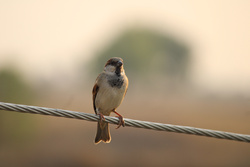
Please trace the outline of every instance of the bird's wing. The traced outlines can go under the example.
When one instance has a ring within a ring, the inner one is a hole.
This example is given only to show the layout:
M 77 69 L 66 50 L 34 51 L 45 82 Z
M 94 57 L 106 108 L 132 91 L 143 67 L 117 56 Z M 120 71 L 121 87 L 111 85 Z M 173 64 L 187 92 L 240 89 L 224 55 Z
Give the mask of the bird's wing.
M 95 101 L 99 88 L 100 87 L 96 84 L 95 84 L 92 91 L 93 105 L 95 113 L 97 114 L 96 109 Z

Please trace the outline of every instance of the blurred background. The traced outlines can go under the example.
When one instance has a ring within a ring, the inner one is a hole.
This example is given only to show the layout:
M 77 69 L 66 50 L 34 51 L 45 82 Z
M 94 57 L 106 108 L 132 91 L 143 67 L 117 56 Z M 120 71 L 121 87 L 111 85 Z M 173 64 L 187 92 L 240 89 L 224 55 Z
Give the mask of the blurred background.
M 41 106 L 93 113 L 91 91 L 97 75 L 101 72 L 106 61 L 111 57 L 120 57 L 124 59 L 126 73 L 130 81 L 129 89 L 124 101 L 117 111 L 127 118 L 172 124 L 191 126 L 246 134 L 250 134 L 250 29 L 250 1 L 244 0 L 238 1 L 234 0 L 202 1 L 196 0 L 158 1 L 146 1 L 142 0 L 134 1 L 79 1 L 75 0 L 33 1 L 26 0 L 22 1 L 13 0 L 11 1 L 0 1 L 0 101 L 6 102 Z M 111 143 L 94 145 L 94 139 L 96 131 L 96 123 L 85 121 L 47 116 L 17 113 L 6 111 L 0 111 L 0 166 L 23 166 L 27 167 L 60 166 L 104 166 L 221 166 L 229 167 L 238 166 L 250 166 L 250 145 L 246 143 L 180 134 L 132 128 L 122 128 L 116 130 L 114 125 L 110 126 L 112 139 Z

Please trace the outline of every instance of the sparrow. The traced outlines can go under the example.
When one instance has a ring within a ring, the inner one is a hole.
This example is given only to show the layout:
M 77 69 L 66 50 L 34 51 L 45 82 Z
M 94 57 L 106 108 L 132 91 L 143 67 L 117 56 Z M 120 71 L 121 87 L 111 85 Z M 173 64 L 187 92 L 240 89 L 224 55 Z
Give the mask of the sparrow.
M 96 145 L 102 141 L 105 143 L 110 143 L 111 139 L 109 128 L 109 125 L 105 120 L 104 116 L 109 116 L 112 112 L 116 114 L 119 119 L 117 130 L 121 126 L 125 127 L 125 123 L 123 119 L 123 116 L 116 112 L 116 110 L 122 102 L 127 91 L 128 86 L 129 82 L 124 70 L 123 65 L 123 60 L 118 57 L 113 57 L 106 62 L 104 69 L 99 75 L 96 80 L 92 91 L 93 103 L 93 107 L 96 115 L 99 115 L 100 119 L 98 120 L 96 137 L 95 138 Z

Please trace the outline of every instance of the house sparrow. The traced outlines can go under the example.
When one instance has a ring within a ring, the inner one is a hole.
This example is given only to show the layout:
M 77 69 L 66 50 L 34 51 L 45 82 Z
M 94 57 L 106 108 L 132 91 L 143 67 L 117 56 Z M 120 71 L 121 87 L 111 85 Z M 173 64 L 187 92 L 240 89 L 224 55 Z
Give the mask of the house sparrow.
M 95 84 L 92 91 L 93 99 L 93 105 L 95 113 L 100 116 L 100 120 L 98 121 L 96 138 L 95 139 L 95 143 L 97 144 L 102 141 L 105 143 L 109 143 L 111 140 L 111 138 L 109 130 L 109 124 L 103 121 L 104 119 L 105 121 L 104 115 L 108 116 L 113 112 L 119 116 L 117 116 L 119 119 L 118 128 L 121 126 L 125 127 L 125 124 L 122 116 L 116 112 L 116 110 L 123 100 L 124 97 L 127 91 L 128 85 L 128 79 L 126 75 L 125 76 L 125 71 L 123 67 L 123 61 L 121 58 L 117 57 L 112 57 L 114 58 L 109 59 L 105 65 L 103 72 L 99 74 L 99 75 L 96 80 Z

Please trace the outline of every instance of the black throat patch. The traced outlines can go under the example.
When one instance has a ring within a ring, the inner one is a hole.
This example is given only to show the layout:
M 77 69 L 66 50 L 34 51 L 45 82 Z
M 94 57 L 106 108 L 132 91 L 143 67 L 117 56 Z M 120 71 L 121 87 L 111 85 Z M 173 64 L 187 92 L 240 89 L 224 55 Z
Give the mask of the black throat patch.
M 121 88 L 124 82 L 124 78 L 122 77 L 115 77 L 113 78 L 108 80 L 109 85 L 112 87 L 114 87 Z
M 121 75 L 121 68 L 119 67 L 117 67 L 115 72 L 118 77 L 122 76 Z

